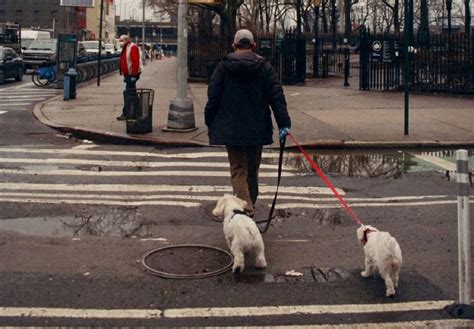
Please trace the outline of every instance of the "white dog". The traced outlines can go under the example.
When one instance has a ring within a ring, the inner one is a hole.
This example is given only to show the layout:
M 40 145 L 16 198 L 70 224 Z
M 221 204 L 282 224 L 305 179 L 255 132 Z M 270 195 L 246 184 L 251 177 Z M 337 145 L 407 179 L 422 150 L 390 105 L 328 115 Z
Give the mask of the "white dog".
M 235 196 L 229 195 L 225 195 L 219 199 L 216 206 L 212 212 L 215 217 L 224 218 L 223 229 L 228 246 L 234 258 L 233 271 L 234 273 L 243 271 L 245 261 L 244 254 L 253 254 L 255 258 L 255 267 L 264 269 L 267 265 L 264 254 L 264 245 L 262 237 L 258 228 L 253 220 L 245 214 L 245 207 L 247 203 Z
M 357 229 L 357 239 L 364 245 L 365 259 L 365 270 L 361 272 L 361 276 L 366 277 L 372 276 L 377 269 L 384 280 L 386 288 L 386 296 L 395 296 L 395 290 L 398 286 L 399 278 L 402 262 L 402 255 L 400 247 L 396 239 L 387 232 L 381 232 L 368 224 Z

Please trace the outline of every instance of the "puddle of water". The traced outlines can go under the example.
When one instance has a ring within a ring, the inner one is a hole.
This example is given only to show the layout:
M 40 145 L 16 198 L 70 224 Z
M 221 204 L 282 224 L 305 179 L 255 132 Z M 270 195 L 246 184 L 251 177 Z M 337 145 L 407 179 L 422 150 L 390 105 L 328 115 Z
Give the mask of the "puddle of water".
M 349 177 L 371 177 L 400 178 L 404 174 L 409 172 L 428 171 L 443 171 L 446 170 L 437 165 L 417 158 L 416 155 L 420 155 L 437 157 L 455 164 L 456 150 L 440 150 L 424 151 L 416 150 L 410 151 L 376 152 L 369 152 L 359 153 L 343 151 L 327 151 L 317 152 L 309 150 L 309 153 L 314 161 L 318 164 L 325 173 L 337 174 Z M 302 155 L 295 153 L 290 153 L 284 160 L 284 164 L 285 168 L 299 172 L 303 174 L 308 174 L 314 172 L 311 166 Z M 474 168 L 474 150 L 468 150 L 470 168 Z M 261 163 L 272 164 L 278 164 L 278 159 L 272 159 L 264 158 Z
M 84 214 L 72 216 L 41 218 L 43 217 L 33 217 L 19 218 L 0 220 L 0 230 L 5 231 L 13 231 L 21 234 L 38 236 L 53 237 L 101 236 L 124 237 L 128 238 L 133 236 L 143 238 L 150 237 L 153 224 L 147 221 L 141 217 L 136 209 L 124 210 L 118 209 L 109 213 L 101 214 Z

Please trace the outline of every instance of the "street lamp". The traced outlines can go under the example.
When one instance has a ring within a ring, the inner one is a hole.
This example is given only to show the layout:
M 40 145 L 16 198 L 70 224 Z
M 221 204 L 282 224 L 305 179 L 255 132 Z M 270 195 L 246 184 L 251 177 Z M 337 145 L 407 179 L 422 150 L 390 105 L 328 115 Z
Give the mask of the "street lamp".
M 318 78 L 319 76 L 319 22 L 319 17 L 320 1 L 322 0 L 314 0 L 314 13 L 315 17 L 314 26 L 314 41 L 313 62 L 313 78 Z
M 450 36 L 452 31 L 451 28 L 451 16 L 452 4 L 452 0 L 446 0 L 446 6 L 448 18 L 448 33 Z

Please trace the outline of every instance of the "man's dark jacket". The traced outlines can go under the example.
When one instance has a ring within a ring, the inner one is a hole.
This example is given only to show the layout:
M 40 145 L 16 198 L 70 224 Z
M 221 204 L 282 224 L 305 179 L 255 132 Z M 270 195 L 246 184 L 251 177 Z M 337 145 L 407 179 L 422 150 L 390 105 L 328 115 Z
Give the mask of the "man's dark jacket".
M 291 121 L 287 111 L 287 106 L 283 90 L 273 67 L 261 57 L 251 51 L 241 51 L 230 54 L 218 64 L 210 80 L 208 90 L 208 100 L 205 110 L 205 122 L 209 130 L 209 140 L 211 145 L 228 145 L 232 146 L 249 145 L 267 145 L 273 143 L 272 121 L 270 108 L 272 109 L 279 128 L 291 128 Z

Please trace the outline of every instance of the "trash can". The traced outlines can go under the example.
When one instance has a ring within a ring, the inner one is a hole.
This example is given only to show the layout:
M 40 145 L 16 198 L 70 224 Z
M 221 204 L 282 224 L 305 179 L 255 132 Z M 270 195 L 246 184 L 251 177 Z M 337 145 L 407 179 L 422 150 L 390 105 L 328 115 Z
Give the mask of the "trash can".
M 127 113 L 126 128 L 126 132 L 129 134 L 145 134 L 152 131 L 152 118 L 154 95 L 154 90 L 150 89 L 128 89 L 124 91 L 125 108 Z

